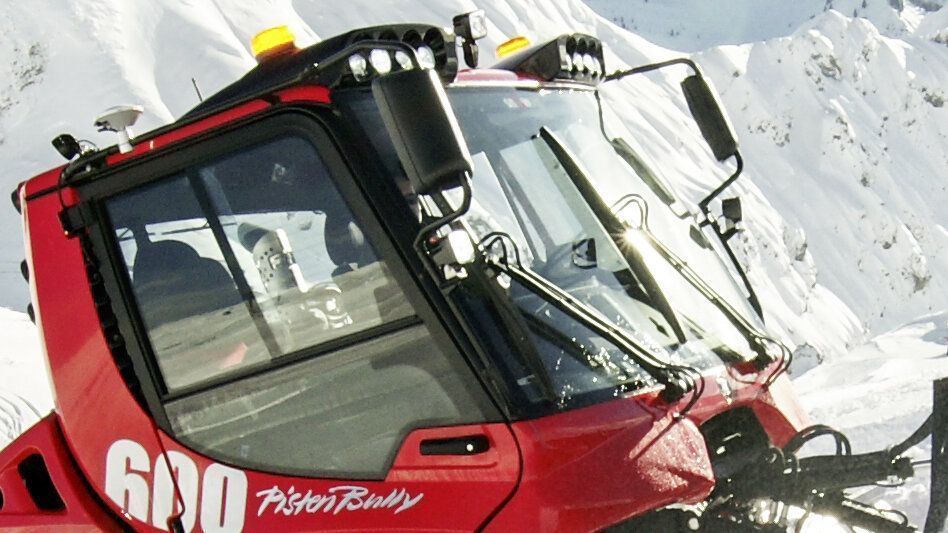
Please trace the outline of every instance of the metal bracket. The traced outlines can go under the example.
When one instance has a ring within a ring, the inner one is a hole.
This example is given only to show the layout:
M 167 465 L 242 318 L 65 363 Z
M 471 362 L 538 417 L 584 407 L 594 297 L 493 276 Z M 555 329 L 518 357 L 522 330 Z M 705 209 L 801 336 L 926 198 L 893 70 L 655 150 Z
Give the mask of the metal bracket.
M 88 228 L 94 225 L 95 219 L 91 206 L 87 203 L 81 203 L 74 206 L 68 207 L 59 213 L 59 217 L 64 231 L 69 239 L 77 236 L 80 231 Z

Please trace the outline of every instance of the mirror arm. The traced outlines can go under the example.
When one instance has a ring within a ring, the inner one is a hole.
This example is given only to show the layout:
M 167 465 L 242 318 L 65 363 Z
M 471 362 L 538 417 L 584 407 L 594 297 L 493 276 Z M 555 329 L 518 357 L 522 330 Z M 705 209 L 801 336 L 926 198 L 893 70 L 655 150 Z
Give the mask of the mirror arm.
M 737 179 L 741 175 L 744 166 L 743 159 L 739 152 L 735 152 L 734 156 L 736 164 L 736 168 L 729 178 L 727 179 L 698 203 L 698 205 L 704 215 L 708 216 L 710 203 Z
M 461 206 L 451 212 L 452 208 L 442 192 L 431 195 L 439 209 L 442 211 L 442 216 L 432 219 L 422 220 L 423 225 L 418 231 L 413 241 L 413 247 L 419 255 L 429 273 L 436 282 L 440 282 L 442 275 L 439 268 L 433 261 L 426 249 L 425 241 L 434 231 L 451 223 L 461 217 L 469 210 L 472 200 L 472 193 L 469 176 L 465 175 L 461 180 L 462 196 Z
M 743 160 L 739 152 L 734 154 L 737 165 L 734 173 L 717 188 L 700 201 L 698 205 L 704 217 L 704 221 L 700 223 L 701 226 L 712 225 L 714 232 L 727 254 L 748 293 L 747 299 L 762 321 L 764 318 L 761 305 L 747 274 L 741 266 L 734 252 L 729 243 L 730 233 L 721 231 L 720 227 L 714 223 L 714 219 L 710 212 L 710 203 L 738 178 L 743 170 Z
M 621 79 L 631 75 L 644 73 L 656 70 L 678 64 L 683 64 L 690 67 L 694 74 L 701 76 L 701 73 L 697 65 L 690 58 L 676 58 L 670 60 L 636 67 L 622 71 L 617 71 L 605 77 L 606 82 Z

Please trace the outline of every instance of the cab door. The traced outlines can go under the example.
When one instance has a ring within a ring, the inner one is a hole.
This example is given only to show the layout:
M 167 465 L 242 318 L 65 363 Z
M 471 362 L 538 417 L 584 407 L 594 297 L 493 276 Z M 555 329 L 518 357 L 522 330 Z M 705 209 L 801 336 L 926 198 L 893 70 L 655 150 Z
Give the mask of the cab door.
M 111 250 L 115 288 L 125 295 L 120 327 L 127 339 L 135 373 L 167 454 L 145 436 L 147 420 L 129 418 L 127 429 L 103 440 L 104 475 L 97 480 L 112 503 L 135 523 L 165 529 L 169 514 L 182 510 L 185 530 L 339 529 L 470 530 L 481 526 L 513 492 L 519 475 L 520 456 L 507 423 L 408 272 L 320 123 L 310 113 L 282 112 L 115 175 L 85 190 L 104 221 L 102 245 Z

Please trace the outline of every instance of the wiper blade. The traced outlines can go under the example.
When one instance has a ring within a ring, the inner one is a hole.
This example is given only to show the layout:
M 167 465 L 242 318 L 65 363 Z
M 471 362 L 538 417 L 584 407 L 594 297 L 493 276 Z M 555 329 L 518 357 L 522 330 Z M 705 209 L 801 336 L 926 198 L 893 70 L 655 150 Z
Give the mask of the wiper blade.
M 625 230 L 625 226 L 615 216 L 596 190 L 587 176 L 568 149 L 551 130 L 544 126 L 539 130 L 539 138 L 545 143 L 564 170 L 597 219 L 604 227 L 616 246 L 622 249 L 618 240 Z M 635 254 L 634 250 L 624 250 L 623 255 L 629 268 L 644 286 L 652 304 L 662 315 L 671 327 L 680 343 L 686 342 L 686 335 L 676 314 L 661 288 L 641 259 L 635 255 L 629 257 L 630 253 Z
M 509 235 L 498 233 L 493 233 L 486 236 L 480 243 L 486 251 L 498 242 L 502 243 L 503 257 L 488 256 L 488 263 L 534 293 L 559 310 L 581 323 L 619 348 L 637 362 L 651 377 L 664 386 L 661 396 L 668 403 L 676 401 L 689 392 L 701 388 L 703 383 L 699 372 L 692 367 L 670 363 L 659 359 L 645 346 L 606 319 L 596 310 L 587 305 L 542 276 L 521 264 L 519 260 L 519 252 Z M 689 410 L 700 395 L 696 393 L 683 411 Z M 509 241 L 513 247 L 514 260 L 510 261 L 510 251 L 507 247 L 505 240 Z
M 706 299 L 714 305 L 741 333 L 758 354 L 757 364 L 765 366 L 775 360 L 766 351 L 765 342 L 779 343 L 771 337 L 760 331 L 710 285 L 668 246 L 654 235 L 648 227 L 648 204 L 642 197 L 636 194 L 627 194 L 618 200 L 610 209 L 614 214 L 631 203 L 637 203 L 642 211 L 642 229 L 661 257 L 668 263 L 691 285 Z
M 758 331 L 735 309 L 709 286 L 691 269 L 666 246 L 647 232 L 651 240 L 659 250 L 660 254 L 690 283 L 707 299 L 720 310 L 742 333 L 758 354 L 755 363 L 760 369 L 776 360 L 766 352 L 765 342 L 779 343 Z M 606 205 L 568 149 L 547 127 L 541 127 L 539 137 L 546 143 L 589 205 L 614 240 L 625 232 L 626 227 L 616 216 L 614 210 Z M 656 298 L 662 312 L 678 335 L 682 336 L 680 322 L 658 287 Z M 617 204 L 634 197 L 643 209 L 643 228 L 647 229 L 647 204 L 640 196 L 632 194 L 622 198 Z M 640 262 L 634 257 L 626 262 L 633 268 Z M 647 279 L 650 277 L 646 267 L 638 271 Z M 632 251 L 620 247 L 624 254 Z

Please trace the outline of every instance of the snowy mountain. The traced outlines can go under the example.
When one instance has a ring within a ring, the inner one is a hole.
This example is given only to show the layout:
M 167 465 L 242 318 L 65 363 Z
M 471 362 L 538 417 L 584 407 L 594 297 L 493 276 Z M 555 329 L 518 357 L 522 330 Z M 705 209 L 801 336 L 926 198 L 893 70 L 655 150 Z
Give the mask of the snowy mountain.
M 741 138 L 748 160 L 748 172 L 787 223 L 782 238 L 784 247 L 750 245 L 746 252 L 774 269 L 789 265 L 805 278 L 815 279 L 841 297 L 867 327 L 877 332 L 948 306 L 948 212 L 942 207 L 948 197 L 948 109 L 944 106 L 948 81 L 948 11 L 943 2 L 903 3 L 884 1 L 731 2 L 732 9 L 722 10 L 705 3 L 591 0 L 590 4 L 607 17 L 627 26 L 632 17 L 644 22 L 637 30 L 660 43 L 687 51 L 715 45 L 694 55 L 717 84 Z M 801 312 L 809 307 L 805 291 L 779 292 Z M 756 39 L 769 40 L 736 46 L 726 44 Z M 783 250 L 804 261 L 785 261 Z

